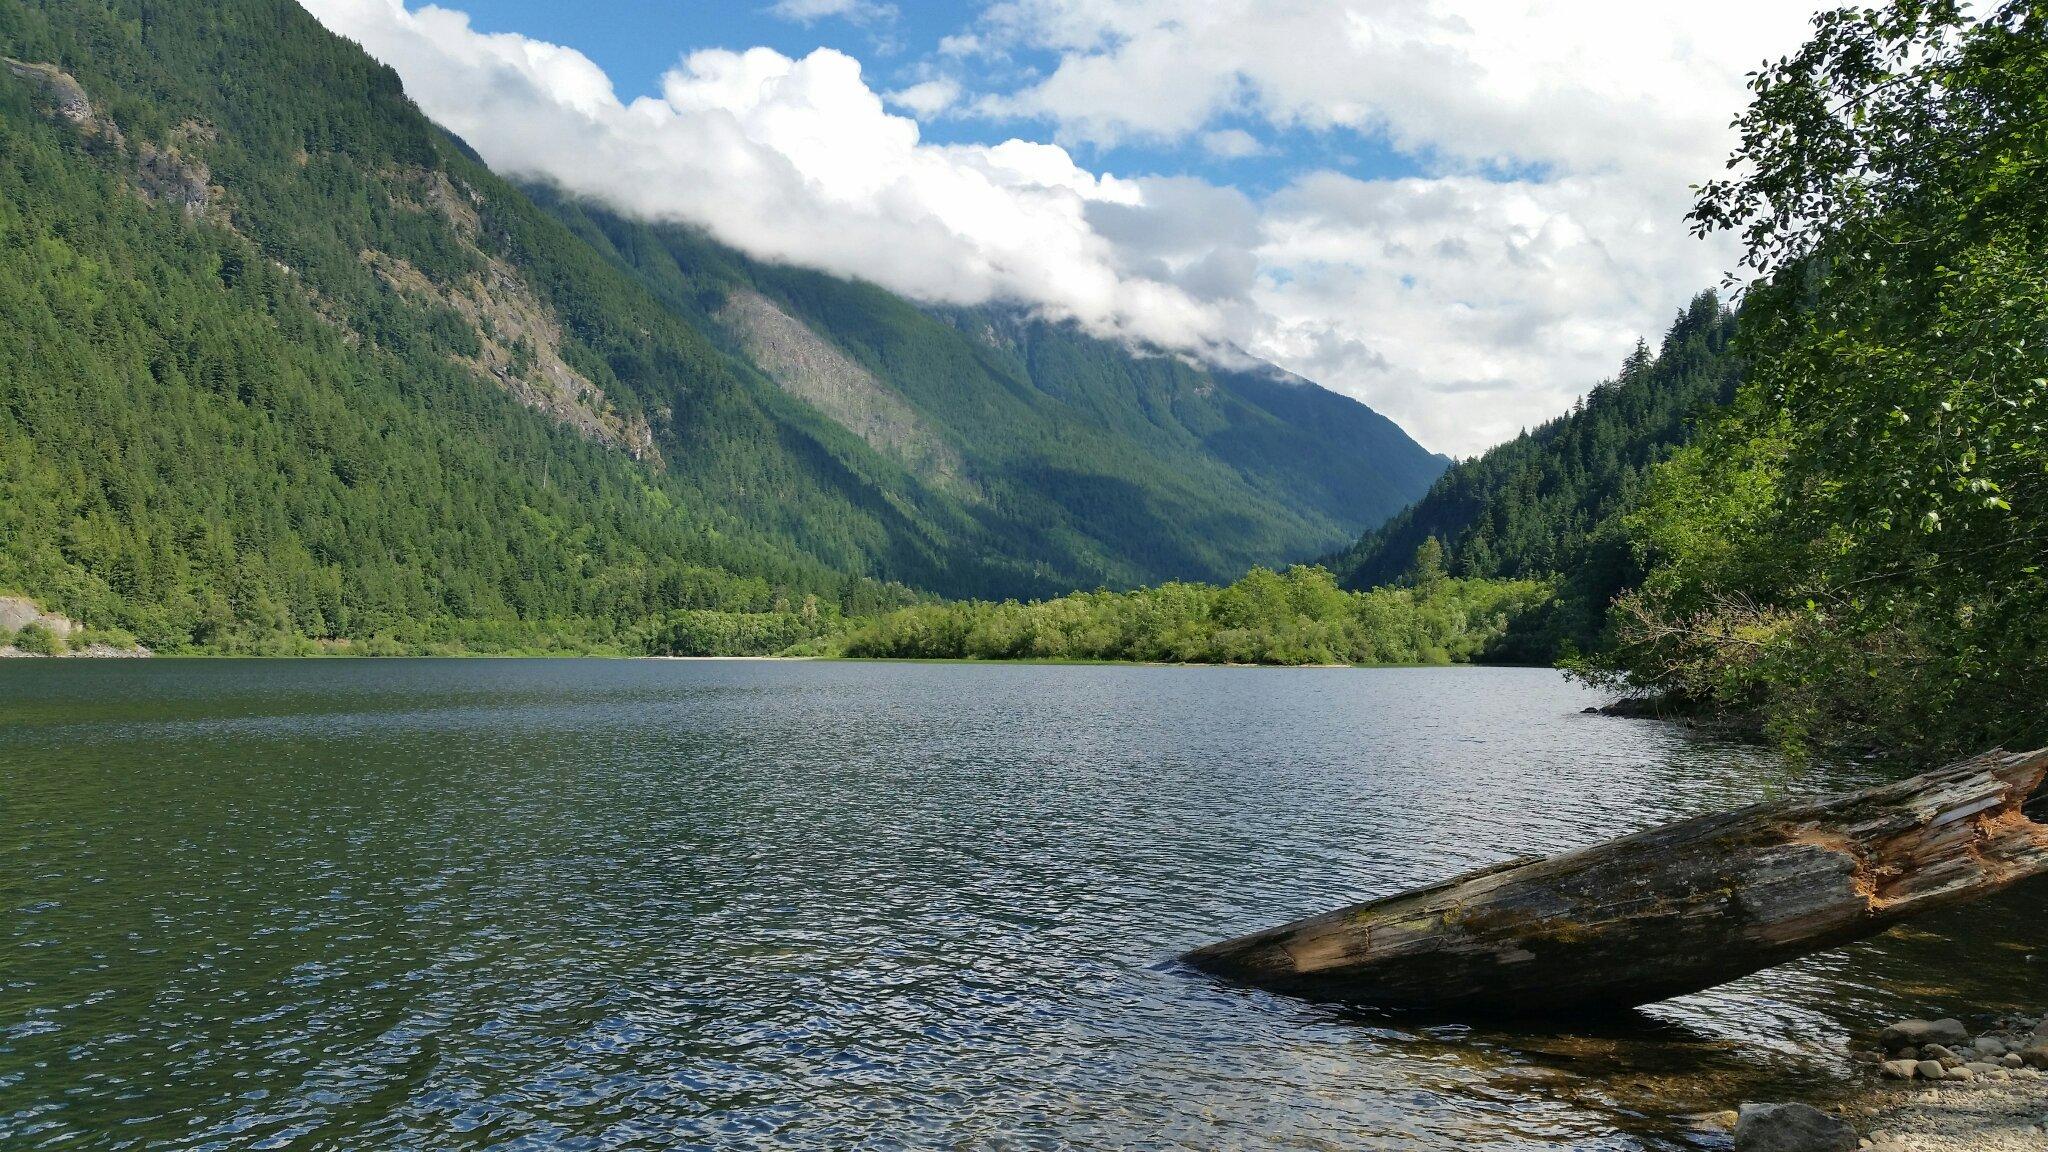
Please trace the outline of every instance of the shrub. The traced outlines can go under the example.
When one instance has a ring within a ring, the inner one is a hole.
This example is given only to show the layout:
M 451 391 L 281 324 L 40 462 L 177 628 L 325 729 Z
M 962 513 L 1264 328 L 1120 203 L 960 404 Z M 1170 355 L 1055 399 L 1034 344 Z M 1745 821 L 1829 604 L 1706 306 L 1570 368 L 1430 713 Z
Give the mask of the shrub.
M 15 638 L 15 645 L 25 652 L 39 656 L 55 656 L 64 654 L 68 649 L 64 639 L 39 622 L 31 622 L 23 627 Z

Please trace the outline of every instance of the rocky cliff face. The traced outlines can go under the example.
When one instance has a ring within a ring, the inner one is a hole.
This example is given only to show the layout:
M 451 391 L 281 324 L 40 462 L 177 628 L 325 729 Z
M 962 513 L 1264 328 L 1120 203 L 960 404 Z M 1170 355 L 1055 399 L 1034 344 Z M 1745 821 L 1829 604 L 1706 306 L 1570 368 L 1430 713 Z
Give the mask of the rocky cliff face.
M 0 644 L 0 658 L 26 657 L 39 654 L 26 650 L 13 640 L 15 634 L 34 625 L 60 642 L 58 655 L 80 657 L 129 658 L 152 656 L 150 650 L 139 645 L 127 648 L 118 648 L 98 640 L 86 645 L 84 627 L 60 614 L 43 612 L 35 602 L 24 597 L 0 596 L 0 640 L 9 641 Z
M 564 333 L 559 319 L 512 264 L 485 251 L 480 243 L 482 227 L 471 193 L 441 172 L 393 172 L 389 174 L 411 189 L 395 205 L 405 210 L 440 216 L 483 271 L 454 283 L 436 283 L 404 259 L 368 251 L 361 256 L 395 292 L 456 311 L 476 333 L 478 353 L 462 360 L 464 366 L 532 408 L 546 413 L 584 437 L 620 451 L 659 470 L 665 465 L 647 419 L 622 413 L 600 387 L 569 364 L 564 355 Z
M 0 68 L 37 89 L 48 105 L 51 115 L 76 127 L 83 135 L 108 141 L 120 152 L 133 154 L 133 187 L 147 202 L 177 205 L 189 218 L 203 218 L 215 197 L 209 166 L 194 154 L 194 148 L 213 141 L 212 128 L 194 123 L 182 124 L 162 146 L 144 140 L 131 147 L 128 140 L 111 119 L 97 113 L 85 89 L 74 77 L 54 66 L 0 57 Z
M 15 633 L 32 624 L 38 624 L 60 638 L 68 638 L 80 629 L 74 622 L 61 615 L 43 613 L 35 602 L 20 597 L 0 597 L 0 632 Z
M 76 125 L 84 126 L 94 122 L 94 111 L 84 88 L 71 76 L 52 65 L 29 63 L 1 56 L 0 63 L 11 74 L 40 88 L 57 116 Z

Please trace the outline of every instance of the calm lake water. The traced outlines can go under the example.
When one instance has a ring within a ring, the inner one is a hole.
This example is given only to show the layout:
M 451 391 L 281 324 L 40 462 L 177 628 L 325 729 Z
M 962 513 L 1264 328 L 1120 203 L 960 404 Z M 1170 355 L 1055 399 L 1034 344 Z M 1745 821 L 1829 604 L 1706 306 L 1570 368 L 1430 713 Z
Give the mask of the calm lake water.
M 2038 889 L 1628 1018 L 1518 1031 L 1410 1023 L 1223 986 L 1171 962 L 1185 948 L 1515 855 L 1558 850 L 1722 805 L 1861 782 L 1854 770 L 1789 775 L 1766 756 L 1651 723 L 1579 715 L 1590 699 L 1552 673 L 1526 670 L 1304 670 L 643 662 L 18 662 L 0 665 L 0 1148 L 941 1148 L 1632 1149 L 1713 1146 L 1684 1116 L 1831 1083 L 1847 1033 L 1907 1011 L 2048 1006 L 2047 894 Z

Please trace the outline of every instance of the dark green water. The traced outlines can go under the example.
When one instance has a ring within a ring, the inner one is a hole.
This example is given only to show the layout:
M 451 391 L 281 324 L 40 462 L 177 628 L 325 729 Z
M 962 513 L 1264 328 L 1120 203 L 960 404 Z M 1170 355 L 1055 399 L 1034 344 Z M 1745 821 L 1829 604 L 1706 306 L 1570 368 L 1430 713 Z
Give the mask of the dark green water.
M 1971 1012 L 2048 1004 L 2041 889 L 1624 1020 L 1534 1032 L 1417 1025 L 1220 986 L 1170 963 L 1186 947 L 1521 853 L 1548 852 L 1763 795 L 1858 784 L 1854 771 L 1789 778 L 1765 757 L 1655 724 L 1579 716 L 1586 699 L 1550 672 L 1475 669 L 1362 671 L 636 662 L 13 662 L 0 665 L 0 1148 L 942 1148 L 1635 1149 L 1691 1146 L 1685 1113 L 1828 1085 L 1847 1032 L 1915 1008 Z

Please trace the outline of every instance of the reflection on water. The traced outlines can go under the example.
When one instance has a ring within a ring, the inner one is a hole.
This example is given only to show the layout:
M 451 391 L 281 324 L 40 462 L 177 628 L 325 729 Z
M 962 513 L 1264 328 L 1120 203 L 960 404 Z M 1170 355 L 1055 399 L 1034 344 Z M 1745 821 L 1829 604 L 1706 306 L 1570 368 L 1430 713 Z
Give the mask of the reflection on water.
M 1691 1147 L 1686 1114 L 1828 1083 L 1847 1031 L 1911 1009 L 1986 1010 L 2044 1003 L 2040 889 L 1645 1013 L 1537 1032 L 1403 1021 L 1216 984 L 1171 962 L 1187 947 L 1515 855 L 1546 853 L 1714 807 L 1862 782 L 1856 771 L 1792 776 L 1752 749 L 1694 741 L 1667 726 L 1579 715 L 1586 698 L 1551 673 L 1520 670 L 1243 670 L 641 662 L 12 663 L 0 676 L 0 1146 L 527 1148 L 784 1147 L 1626 1149 Z

